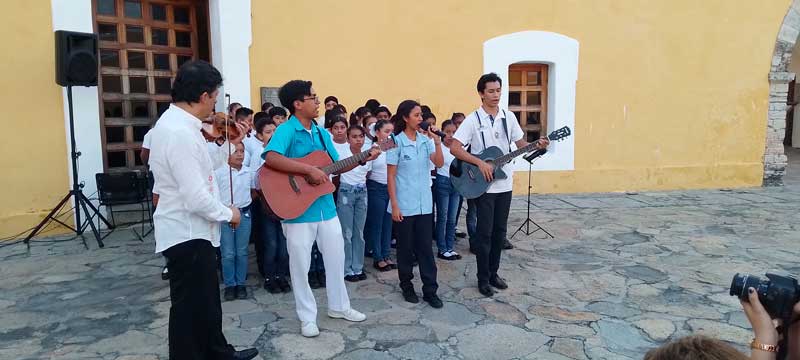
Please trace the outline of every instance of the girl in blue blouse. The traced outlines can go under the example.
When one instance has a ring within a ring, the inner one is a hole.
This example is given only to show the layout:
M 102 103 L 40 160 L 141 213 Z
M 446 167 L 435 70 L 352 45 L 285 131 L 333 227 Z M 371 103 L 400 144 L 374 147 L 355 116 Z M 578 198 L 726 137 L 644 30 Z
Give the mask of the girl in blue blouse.
M 444 161 L 441 146 L 441 138 L 433 133 L 438 130 L 432 125 L 427 132 L 419 128 L 422 121 L 420 104 L 412 100 L 406 100 L 401 102 L 393 119 L 397 149 L 387 153 L 388 188 L 392 218 L 397 223 L 399 235 L 397 245 L 398 275 L 403 296 L 406 301 L 413 303 L 419 302 L 412 283 L 414 258 L 418 261 L 422 281 L 423 300 L 435 308 L 441 308 L 443 304 L 436 293 L 438 289 L 436 267 L 431 246 L 433 229 L 432 196 L 428 179 L 430 175 L 429 162 L 433 162 L 436 167 L 441 167 Z

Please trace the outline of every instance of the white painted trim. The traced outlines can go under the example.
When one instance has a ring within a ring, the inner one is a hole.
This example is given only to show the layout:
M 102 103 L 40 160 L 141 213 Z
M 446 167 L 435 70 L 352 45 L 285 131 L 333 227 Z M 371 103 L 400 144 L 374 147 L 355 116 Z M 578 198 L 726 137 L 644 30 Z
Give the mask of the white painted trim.
M 95 174 L 103 172 L 103 164 L 101 130 L 99 112 L 99 96 L 97 86 L 93 87 L 73 87 L 73 107 L 76 141 L 76 147 L 82 154 L 78 161 L 79 169 L 78 180 L 86 185 L 83 190 L 86 195 L 91 198 L 96 191 Z M 51 0 L 53 31 L 64 30 L 93 33 L 93 25 L 91 0 Z M 68 176 L 71 189 L 72 184 L 70 146 L 69 119 L 66 87 L 62 91 L 67 150 L 66 154 L 68 165 Z
M 225 105 L 224 93 L 230 94 L 231 102 L 237 102 L 256 111 L 260 111 L 260 103 L 251 103 L 249 50 L 252 40 L 251 0 L 224 1 L 220 0 L 209 0 L 210 33 L 212 53 L 212 64 L 221 72 L 223 79 L 223 85 L 217 105 L 217 111 L 224 111 Z
M 573 136 L 559 142 L 554 142 L 546 155 L 534 162 L 533 170 L 574 170 L 575 112 L 576 84 L 578 73 L 579 44 L 577 40 L 556 33 L 539 31 L 524 31 L 496 37 L 484 42 L 484 73 L 495 72 L 502 78 L 504 85 L 508 85 L 508 66 L 515 63 L 544 63 L 549 65 L 548 84 L 548 130 L 551 131 L 568 125 L 572 130 Z M 508 86 L 502 87 L 501 107 L 508 108 Z M 528 170 L 528 163 L 517 158 L 515 165 L 516 171 Z

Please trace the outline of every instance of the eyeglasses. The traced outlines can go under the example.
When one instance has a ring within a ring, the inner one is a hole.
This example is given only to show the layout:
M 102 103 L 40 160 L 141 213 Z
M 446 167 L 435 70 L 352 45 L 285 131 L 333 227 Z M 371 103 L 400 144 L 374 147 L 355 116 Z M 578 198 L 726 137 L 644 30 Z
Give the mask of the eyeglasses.
M 303 101 L 312 100 L 315 102 L 319 102 L 319 97 L 315 95 L 316 96 L 306 98 L 305 96 L 303 99 Z

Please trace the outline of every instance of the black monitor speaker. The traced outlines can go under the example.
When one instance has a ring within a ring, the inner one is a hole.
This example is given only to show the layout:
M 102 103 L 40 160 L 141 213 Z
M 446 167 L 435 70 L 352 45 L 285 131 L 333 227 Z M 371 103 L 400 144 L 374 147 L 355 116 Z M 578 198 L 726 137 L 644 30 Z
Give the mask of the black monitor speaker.
M 96 86 L 98 78 L 98 39 L 96 34 L 57 30 L 55 34 L 56 78 L 56 83 L 62 86 Z

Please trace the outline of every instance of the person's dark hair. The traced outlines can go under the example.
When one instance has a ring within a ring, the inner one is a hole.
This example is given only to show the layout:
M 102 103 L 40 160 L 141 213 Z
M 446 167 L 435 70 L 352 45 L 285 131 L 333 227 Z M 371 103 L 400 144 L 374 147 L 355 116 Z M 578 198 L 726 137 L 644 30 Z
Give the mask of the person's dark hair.
M 492 72 L 492 73 L 485 74 L 480 77 L 477 83 L 477 90 L 479 93 L 483 93 L 486 87 L 486 84 L 490 82 L 498 82 L 502 87 L 502 80 L 497 74 Z
M 261 112 L 256 112 L 253 117 L 253 120 L 255 126 L 255 122 L 262 118 L 271 118 L 267 112 L 259 111 Z
M 296 80 L 292 80 L 283 85 L 278 92 L 278 96 L 283 107 L 289 110 L 289 114 L 294 114 L 296 110 L 293 103 L 294 101 L 298 100 L 302 101 L 307 96 L 311 96 L 312 81 Z
M 399 134 L 405 130 L 406 126 L 406 122 L 404 118 L 409 117 L 411 112 L 415 107 L 419 107 L 421 105 L 419 103 L 413 100 L 403 100 L 398 106 L 397 110 L 395 114 L 392 118 L 392 122 L 394 125 L 394 133 L 395 135 Z
M 360 121 L 365 115 L 370 114 L 371 114 L 371 110 L 367 107 L 366 106 L 362 107 L 359 107 L 355 112 L 351 114 L 350 119 L 350 124 L 353 125 L 358 125 Z
M 254 125 L 256 132 L 260 134 L 263 130 L 264 127 L 268 125 L 277 125 L 274 120 L 270 117 L 260 117 L 259 119 L 255 120 Z M 264 112 L 260 112 L 259 114 L 263 113 Z
M 323 104 L 327 104 L 330 101 L 334 101 L 337 105 L 339 102 L 339 101 L 337 97 L 333 96 L 328 96 L 324 99 Z
M 359 125 L 350 125 L 352 126 L 348 127 L 347 132 L 348 138 L 350 135 L 351 131 L 359 131 L 363 134 L 366 135 L 366 131 L 365 128 Z
M 347 119 L 342 115 L 338 114 L 331 119 L 330 124 L 330 128 L 332 128 L 335 124 L 340 122 L 344 124 L 346 126 L 344 127 L 349 127 L 349 125 Z M 327 116 L 326 118 L 326 123 L 327 121 Z
M 381 106 L 379 101 L 375 99 L 371 99 L 367 100 L 364 106 L 372 111 L 373 113 L 377 111 L 377 109 Z
M 463 113 L 458 112 L 454 112 L 451 117 L 452 120 L 456 119 L 458 117 L 465 118 L 465 114 Z
M 423 113 L 422 116 L 423 121 L 427 121 L 427 120 L 432 118 L 432 119 L 436 120 L 437 119 L 435 115 L 431 112 L 426 112 L 428 113 Z
M 328 129 L 333 126 L 332 125 L 333 120 L 340 117 L 345 119 L 345 113 L 343 112 L 339 109 L 335 107 L 334 108 L 325 112 L 325 119 L 324 128 Z
M 261 111 L 265 112 L 274 107 L 276 106 L 270 102 L 266 102 L 261 105 Z
M 346 114 L 348 112 L 345 106 L 341 104 L 338 104 L 334 106 L 332 110 L 339 110 L 341 113 Z
M 284 116 L 284 117 L 288 116 L 287 112 L 283 107 L 273 106 L 267 113 L 268 117 L 271 119 L 275 116 Z
M 449 120 L 444 121 L 441 126 L 441 129 L 443 132 L 445 128 L 452 125 L 452 126 L 456 126 L 454 122 L 452 120 L 448 119 Z
M 685 359 L 722 360 L 745 360 L 749 358 L 734 348 L 723 341 L 700 335 L 693 335 L 684 337 L 651 350 L 646 353 L 643 360 L 662 360 Z
M 374 128 L 373 128 L 376 133 L 380 130 L 385 126 L 389 124 L 392 124 L 391 120 L 380 120 L 375 123 Z
M 242 107 L 238 109 L 237 110 L 235 114 L 235 120 L 240 121 L 238 120 L 243 119 L 254 113 L 253 110 L 250 109 L 246 107 Z
M 426 105 L 420 105 L 422 113 L 424 114 L 427 113 L 432 113 L 432 111 L 430 107 Z
M 379 106 L 374 112 L 373 110 L 373 115 L 376 115 L 377 117 L 377 114 L 382 112 L 386 112 L 391 119 L 392 113 L 386 106 Z
M 368 115 L 370 116 L 366 116 L 361 119 L 361 123 L 360 125 L 365 128 L 367 128 L 366 121 L 371 118 L 375 118 L 377 117 L 373 114 Z
M 222 77 L 217 69 L 207 62 L 200 60 L 186 62 L 180 67 L 172 84 L 171 92 L 172 102 L 176 103 L 180 102 L 195 103 L 199 102 L 203 93 L 211 94 L 219 88 L 222 84 Z
M 237 102 L 234 102 L 230 104 L 229 105 L 227 109 L 227 110 L 229 113 L 235 108 L 238 106 L 240 108 L 244 107 L 243 106 L 243 105 Z

